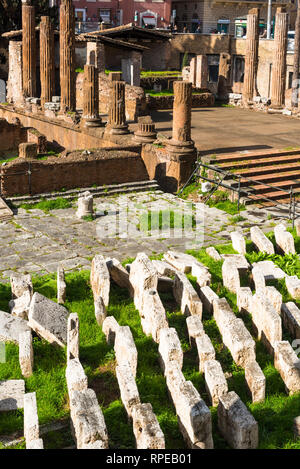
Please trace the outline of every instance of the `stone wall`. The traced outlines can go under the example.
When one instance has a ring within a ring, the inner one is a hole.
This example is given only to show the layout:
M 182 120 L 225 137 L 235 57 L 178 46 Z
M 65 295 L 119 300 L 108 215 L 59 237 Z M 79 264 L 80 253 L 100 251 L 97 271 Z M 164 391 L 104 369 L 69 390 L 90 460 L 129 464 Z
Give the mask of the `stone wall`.
M 16 124 L 12 124 L 8 123 L 5 119 L 0 119 L 0 157 L 5 156 L 10 152 L 17 152 L 19 144 L 27 141 L 27 129 Z
M 1 193 L 6 197 L 16 195 L 35 194 L 75 188 L 85 187 L 89 187 L 95 184 L 100 186 L 106 184 L 114 184 L 149 180 L 148 174 L 142 159 L 139 154 L 133 151 L 121 149 L 108 149 L 95 151 L 88 155 L 82 152 L 74 152 L 64 157 L 50 157 L 46 160 L 30 160 L 31 172 L 30 181 L 28 176 L 29 162 L 19 158 L 1 167 Z
M 152 96 L 148 95 L 146 98 L 146 102 L 149 110 L 173 109 L 174 96 Z M 214 97 L 212 93 L 205 92 L 197 95 L 192 95 L 192 107 L 194 108 L 205 107 L 209 107 L 213 106 L 215 101 Z

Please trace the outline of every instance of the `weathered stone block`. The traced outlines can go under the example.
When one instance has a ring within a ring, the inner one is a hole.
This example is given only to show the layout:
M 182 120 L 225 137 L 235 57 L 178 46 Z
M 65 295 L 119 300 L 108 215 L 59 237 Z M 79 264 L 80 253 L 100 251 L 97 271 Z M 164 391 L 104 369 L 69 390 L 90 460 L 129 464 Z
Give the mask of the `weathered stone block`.
M 291 334 L 293 338 L 300 339 L 300 311 L 296 304 L 292 302 L 287 302 L 289 303 L 283 303 L 281 309 L 281 315 L 283 322 L 284 325 L 288 330 Z
M 71 313 L 68 318 L 67 327 L 67 360 L 71 360 L 75 358 L 79 359 L 79 319 L 77 313 Z
M 86 445 L 94 445 L 99 439 L 102 443 L 101 447 L 108 448 L 108 436 L 106 426 L 103 415 L 97 400 L 95 392 L 91 389 L 87 389 L 82 391 L 73 391 L 70 396 L 70 409 L 72 426 L 77 445 L 77 449 L 82 449 L 86 447 Z
M 59 266 L 57 270 L 57 300 L 59 304 L 64 304 L 66 300 L 66 289 L 65 274 L 64 270 L 62 266 Z
M 106 340 L 109 345 L 113 345 L 114 346 L 115 341 L 116 333 L 120 326 L 119 325 L 116 320 L 113 316 L 109 316 L 107 317 L 106 317 L 102 325 L 102 330 L 106 337 Z
M 207 390 L 210 397 L 211 402 L 213 406 L 218 406 L 219 400 L 219 396 L 226 394 L 228 391 L 228 387 L 227 382 L 220 363 L 215 360 L 209 360 L 204 363 L 205 385 Z
M 222 327 L 221 333 L 224 343 L 229 350 L 236 364 L 244 368 L 246 364 L 256 359 L 255 348 L 255 343 L 246 327 L 241 319 L 236 319 L 230 323 L 230 327 Z
M 99 326 L 103 326 L 102 325 L 107 315 L 107 312 L 102 296 L 98 296 L 94 301 L 94 307 L 96 320 Z
M 248 287 L 240 287 L 237 291 L 237 305 L 240 313 L 241 312 L 245 312 L 250 313 L 251 309 L 252 298 L 253 296 L 250 288 Z
M 129 290 L 130 289 L 129 274 L 126 270 L 118 260 L 114 258 L 110 258 L 112 259 L 106 259 L 106 263 L 109 271 L 110 276 L 115 283 L 121 288 L 125 288 Z
M 26 443 L 26 447 L 27 451 L 29 449 L 36 450 L 40 450 L 44 449 L 43 439 L 37 439 L 37 440 L 33 440 L 28 443 Z
M 251 240 L 254 244 L 256 247 L 258 251 L 264 252 L 268 254 L 275 254 L 274 246 L 273 245 L 271 241 L 266 237 L 262 231 L 258 226 L 255 226 L 250 228 L 250 232 Z
M 300 416 L 299 416 L 295 418 L 293 424 L 293 429 L 294 435 L 296 438 L 300 438 Z
M 105 307 L 107 307 L 109 303 L 110 281 L 110 277 L 106 262 L 102 255 L 97 255 L 92 259 L 91 274 L 90 281 L 93 293 L 94 300 L 101 296 L 103 300 Z
M 228 260 L 225 260 L 222 265 L 222 277 L 224 286 L 230 291 L 234 293 L 236 293 L 240 287 L 240 281 L 239 272 L 235 265 Z
M 297 356 L 294 350 L 291 346 L 288 341 L 277 341 L 274 346 L 274 366 L 279 372 L 287 390 L 291 394 L 296 393 L 300 391 L 300 361 Z
M 219 397 L 218 414 L 218 426 L 221 433 L 230 446 L 235 449 L 256 449 L 258 446 L 258 425 L 252 415 L 236 393 L 233 391 Z
M 251 361 L 246 364 L 245 369 L 245 377 L 247 385 L 252 397 L 252 402 L 261 402 L 265 400 L 266 379 L 261 369 L 256 361 Z
M 160 338 L 159 349 L 158 349 L 162 367 L 164 372 L 166 373 L 169 363 L 173 361 L 177 362 L 181 370 L 183 363 L 183 353 L 179 339 L 176 330 L 173 328 L 165 328 L 160 330 Z
M 272 280 L 281 279 L 285 278 L 287 275 L 286 273 L 271 261 L 265 260 L 267 261 L 260 261 L 256 263 L 253 263 L 253 267 L 252 272 L 253 273 L 254 268 L 259 268 L 266 281 Z
M 27 321 L 18 317 L 14 317 L 7 313 L 0 311 L 0 341 L 2 342 L 9 341 L 13 342 L 17 344 L 19 343 L 19 335 L 24 332 L 31 330 Z
M 275 226 L 274 231 L 275 239 L 277 247 L 285 254 L 296 254 L 294 239 L 291 233 L 287 231 L 286 232 L 286 227 L 282 224 L 278 224 L 280 225 Z
M 296 232 L 297 236 L 300 236 L 300 220 L 299 218 L 295 220 L 295 224 Z
M 282 296 L 278 290 L 273 286 L 267 286 L 266 288 L 262 290 L 262 296 L 263 294 L 267 298 L 274 308 L 275 311 L 280 315 L 282 303 Z M 261 290 L 257 289 L 257 293 Z
M 9 303 L 9 310 L 11 315 L 14 316 L 27 320 L 28 318 L 29 309 L 31 300 L 31 295 L 29 291 L 24 291 L 24 293 L 18 298 L 12 299 Z
M 252 274 L 254 285 L 256 291 L 260 288 L 265 288 L 266 286 L 266 281 L 263 270 L 258 266 L 254 266 L 252 270 Z
M 25 384 L 24 380 L 7 380 L 5 381 L 0 381 L 0 412 L 21 409 L 24 407 Z
M 173 267 L 167 262 L 160 260 L 152 260 L 152 264 L 153 264 L 157 271 L 159 276 L 167 276 L 167 277 L 175 275 L 176 269 Z
M 74 358 L 69 360 L 67 364 L 66 371 L 66 378 L 69 395 L 73 391 L 82 391 L 88 388 L 88 381 L 83 368 L 78 358 Z
M 132 414 L 133 422 L 133 431 L 135 436 L 136 444 L 136 449 L 165 449 L 165 442 L 164 435 L 160 427 L 157 419 L 153 411 L 151 404 L 141 404 L 134 406 Z
M 78 198 L 78 206 L 76 214 L 76 217 L 80 219 L 87 217 L 93 216 L 94 212 L 93 207 L 93 195 L 88 191 L 86 191 L 86 192 L 82 194 L 82 196 Z
M 238 254 L 222 254 L 221 256 L 224 261 L 227 261 L 234 265 L 238 270 L 240 274 L 246 274 L 250 266 L 244 255 Z
M 166 313 L 157 291 L 152 289 L 148 289 L 143 292 L 142 307 L 140 311 L 141 323 L 143 330 L 146 335 L 151 335 L 155 342 L 159 343 L 160 337 L 160 331 L 164 328 L 168 328 L 168 322 L 166 317 Z
M 221 333 L 222 335 L 223 328 L 230 326 L 230 325 L 236 318 L 236 317 L 226 299 L 224 298 L 219 298 L 213 301 L 213 315 L 216 322 Z
M 124 363 L 128 363 L 135 379 L 136 375 L 138 356 L 137 351 L 132 334 L 129 326 L 121 326 L 116 330 L 116 334 L 114 347 L 116 358 L 117 364 L 120 365 Z
M 300 279 L 296 276 L 286 276 L 285 281 L 287 289 L 291 296 L 295 299 L 300 299 Z
M 10 280 L 12 294 L 12 298 L 18 298 L 22 296 L 25 292 L 29 292 L 29 293 L 31 297 L 33 293 L 33 289 L 31 277 L 29 274 L 25 275 L 20 275 L 15 273 L 11 275 Z
M 19 361 L 22 374 L 25 378 L 29 378 L 33 372 L 33 365 L 34 359 L 32 343 L 32 336 L 31 331 L 27 331 L 20 334 L 19 339 Z
M 129 364 L 124 362 L 116 367 L 116 374 L 120 390 L 121 398 L 123 404 L 126 410 L 129 417 L 132 417 L 132 413 L 135 406 L 140 404 L 140 398 L 136 383 Z
M 232 242 L 233 249 L 239 253 L 240 254 L 246 254 L 246 245 L 245 240 L 242 234 L 243 233 L 237 232 L 239 231 L 235 231 L 230 233 L 231 238 Z
M 37 144 L 33 143 L 21 143 L 19 146 L 19 156 L 20 158 L 31 159 L 37 159 L 38 149 L 38 148 Z
M 281 318 L 275 310 L 273 306 L 270 302 L 266 297 L 263 290 L 259 290 L 253 297 L 252 304 L 252 311 L 251 311 L 253 323 L 254 323 L 258 332 L 258 339 L 262 338 L 267 341 L 266 346 L 270 346 L 273 348 L 276 342 L 281 340 L 282 336 L 282 329 Z
M 180 272 L 176 272 L 173 290 L 173 294 L 176 301 L 180 306 L 182 312 L 185 316 L 194 315 L 199 315 L 200 319 L 202 318 L 202 303 L 198 295 L 189 281 L 186 276 L 186 275 Z
M 26 444 L 31 441 L 38 440 L 39 438 L 39 425 L 37 407 L 36 397 L 36 393 L 29 393 L 24 395 L 24 435 L 26 442 Z
M 199 369 L 200 373 L 203 373 L 204 371 L 205 362 L 209 360 L 214 360 L 215 358 L 215 351 L 210 339 L 207 334 L 203 334 L 203 335 L 196 337 L 195 341 L 196 343 L 198 353 L 199 361 Z
M 156 269 L 148 257 L 145 253 L 138 253 L 138 254 L 135 260 L 131 265 L 129 280 L 132 287 L 135 307 L 138 311 L 142 309 L 143 294 L 145 289 L 152 289 L 157 290 L 158 278 L 158 274 Z
M 210 257 L 216 261 L 221 261 L 222 259 L 220 255 L 217 250 L 213 247 L 208 247 L 207 249 L 206 247 L 206 252 Z
M 50 300 L 39 293 L 34 293 L 30 306 L 29 313 L 29 326 L 40 336 L 47 340 L 48 342 L 57 344 L 63 348 L 67 342 L 67 325 L 68 311 L 62 306 Z
M 195 316 L 190 316 L 186 318 L 186 321 L 188 332 L 190 344 L 193 345 L 196 343 L 195 340 L 197 337 L 202 336 L 205 332 L 200 317 L 197 315 L 193 315 Z
M 213 301 L 219 298 L 217 294 L 212 290 L 210 286 L 204 286 L 200 288 L 199 293 L 200 300 L 202 301 L 203 305 L 203 310 L 211 314 L 213 313 Z

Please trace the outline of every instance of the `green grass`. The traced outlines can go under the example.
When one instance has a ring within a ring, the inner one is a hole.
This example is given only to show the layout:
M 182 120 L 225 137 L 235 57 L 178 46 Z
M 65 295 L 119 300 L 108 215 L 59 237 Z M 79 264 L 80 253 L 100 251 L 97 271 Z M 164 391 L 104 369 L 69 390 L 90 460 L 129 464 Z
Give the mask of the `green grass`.
M 181 71 L 151 71 L 142 70 L 141 73 L 141 77 L 153 77 L 151 76 L 157 77 L 162 76 L 160 77 L 171 76 L 181 76 Z
M 72 272 L 66 275 L 67 295 L 66 307 L 69 311 L 78 313 L 80 326 L 80 359 L 88 378 L 89 386 L 95 390 L 106 421 L 111 448 L 134 448 L 134 439 L 132 428 L 121 401 L 115 373 L 115 358 L 113 347 L 107 345 L 104 335 L 95 320 L 93 298 L 89 283 L 90 271 Z M 300 415 L 300 393 L 289 397 L 285 392 L 284 384 L 279 374 L 274 367 L 272 358 L 267 352 L 262 343 L 256 340 L 256 348 L 257 360 L 265 375 L 267 384 L 265 402 L 253 404 L 246 391 L 244 371 L 234 363 L 230 353 L 224 345 L 216 324 L 211 314 L 204 310 L 203 315 L 203 325 L 215 348 L 216 359 L 220 361 L 224 372 L 230 373 L 228 380 L 229 390 L 236 391 L 259 424 L 260 448 L 289 448 L 300 449 L 300 440 L 294 441 L 292 430 L 293 418 Z M 127 291 L 119 288 L 112 283 L 108 311 L 108 315 L 113 315 L 120 325 L 128 325 L 131 329 L 138 352 L 138 365 L 136 381 L 142 402 L 150 402 L 165 435 L 167 449 L 180 449 L 185 447 L 178 425 L 176 415 L 167 393 L 166 383 L 158 362 L 158 346 L 150 337 L 146 337 L 141 328 L 140 317 Z M 35 362 L 33 376 L 26 380 L 26 392 L 37 392 L 37 401 L 40 425 L 56 420 L 65 419 L 69 413 L 65 374 L 66 357 L 64 349 L 56 348 L 35 337 L 33 342 Z M 185 319 L 170 293 L 160 293 L 170 327 L 176 327 L 184 353 L 183 373 L 187 380 L 191 380 L 203 399 L 209 404 L 203 375 L 198 372 L 196 348 L 190 348 Z M 236 304 L 236 296 L 225 288 L 222 281 L 222 262 L 215 261 L 207 255 L 204 248 L 197 251 L 188 251 L 209 268 L 212 276 L 211 288 L 221 297 L 225 297 L 237 316 L 241 317 L 254 338 L 254 332 L 250 315 L 239 313 Z M 7 354 L 7 363 L 0 364 L 0 379 L 22 379 L 18 358 L 18 347 L 9 343 L 6 348 Z M 0 413 L 0 435 L 21 431 L 23 427 L 23 411 Z M 52 275 L 33 278 L 33 289 L 53 300 L 56 298 L 56 277 Z M 70 430 L 46 434 L 44 439 L 46 448 L 62 448 L 70 445 Z M 272 260 L 277 263 L 290 274 L 300 272 L 300 261 L 291 256 L 273 256 Z M 210 407 L 212 413 L 214 445 L 216 449 L 229 448 L 218 431 L 216 409 Z M 11 297 L 9 284 L 0 284 L 0 310 L 7 310 L 7 304 Z M 252 262 L 263 259 L 253 251 L 253 246 L 247 241 L 247 258 Z M 235 253 L 230 244 L 216 246 L 219 253 Z M 246 276 L 242 280 L 242 285 L 249 285 L 250 279 Z M 196 279 L 188 274 L 191 283 L 196 287 Z M 131 258 L 125 260 L 123 264 L 133 262 Z M 284 330 L 284 338 L 290 340 L 288 334 Z M 282 290 L 282 282 L 276 286 Z M 23 448 L 25 444 L 20 444 L 17 448 Z
M 140 214 L 139 219 L 138 229 L 142 231 L 147 232 L 153 230 L 161 230 L 170 228 L 172 229 L 181 228 L 196 227 L 196 221 L 194 216 L 190 214 L 184 214 L 180 212 L 166 210 L 162 210 L 157 212 L 153 211 L 144 212 Z
M 25 203 L 19 206 L 22 208 L 27 210 L 34 209 L 38 209 L 42 210 L 46 213 L 47 213 L 52 210 L 60 209 L 64 209 L 72 207 L 72 203 L 68 200 L 63 198 L 59 198 L 48 200 L 43 200 L 39 202 L 35 203 Z

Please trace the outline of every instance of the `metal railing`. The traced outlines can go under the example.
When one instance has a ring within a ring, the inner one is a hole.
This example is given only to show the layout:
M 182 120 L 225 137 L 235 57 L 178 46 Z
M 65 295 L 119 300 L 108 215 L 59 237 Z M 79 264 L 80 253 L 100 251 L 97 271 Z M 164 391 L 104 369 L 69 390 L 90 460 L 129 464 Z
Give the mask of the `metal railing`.
M 296 204 L 296 195 L 292 185 L 289 190 L 280 188 L 276 186 L 247 177 L 240 174 L 235 174 L 222 169 L 216 166 L 202 163 L 199 159 L 199 152 L 195 168 L 188 180 L 180 190 L 178 193 L 179 196 L 183 191 L 194 178 L 202 179 L 215 185 L 204 201 L 204 203 L 207 203 L 215 192 L 221 187 L 233 192 L 237 193 L 237 211 L 240 213 L 241 197 L 255 202 L 255 197 L 258 202 L 270 202 L 274 205 L 274 199 L 271 199 L 262 194 L 254 194 L 252 191 L 251 185 L 261 185 L 269 188 L 282 194 L 289 196 L 289 205 L 276 200 L 276 208 L 283 209 L 285 212 L 288 208 L 288 215 L 282 214 L 281 217 L 292 221 L 292 227 L 294 228 L 295 219 L 300 218 L 300 211 L 297 211 Z M 200 173 L 201 168 L 210 170 L 215 172 L 214 177 L 207 177 Z M 225 180 L 230 178 L 237 181 L 237 187 L 235 187 L 231 184 L 226 184 Z M 250 183 L 245 187 L 241 187 L 241 178 Z M 220 175 L 219 180 L 215 178 L 217 173 Z M 297 182 L 300 184 L 300 180 L 294 180 Z

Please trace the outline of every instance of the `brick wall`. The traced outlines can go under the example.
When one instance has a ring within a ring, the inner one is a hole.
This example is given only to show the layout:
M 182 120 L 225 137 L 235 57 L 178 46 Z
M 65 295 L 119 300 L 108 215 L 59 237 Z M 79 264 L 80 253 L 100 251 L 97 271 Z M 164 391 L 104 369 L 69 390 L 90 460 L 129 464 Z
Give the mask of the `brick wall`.
M 56 158 L 52 157 L 47 160 L 41 161 L 31 160 L 30 164 L 31 176 L 30 187 L 28 173 L 29 163 L 20 158 L 13 161 L 4 166 L 1 166 L 1 190 L 4 197 L 16 195 L 36 194 L 62 190 L 62 188 L 68 189 L 84 187 L 89 187 L 95 184 L 100 185 L 104 185 L 149 180 L 147 170 L 141 157 L 138 153 L 123 150 L 105 151 L 104 150 L 84 156 L 80 153 L 71 154 L 64 158 Z
M 0 119 L 0 156 L 6 154 L 7 151 L 17 151 L 19 144 L 27 141 L 27 129 L 18 125 L 8 123 L 5 119 Z

